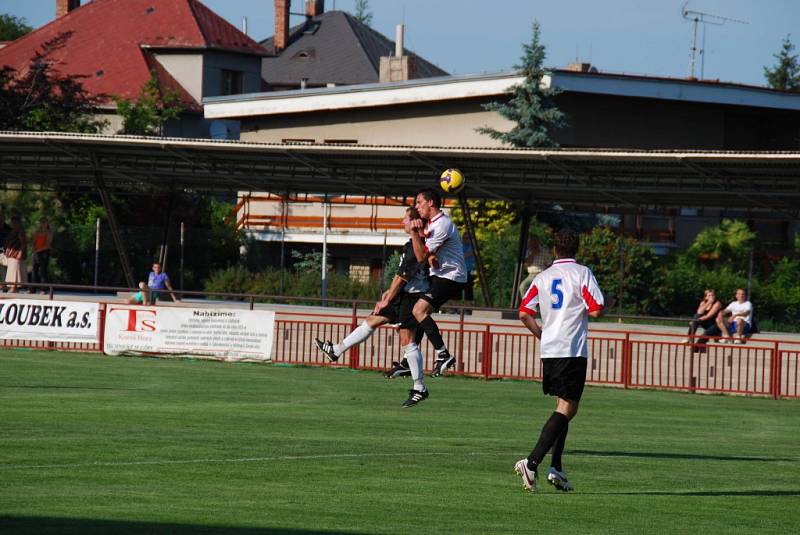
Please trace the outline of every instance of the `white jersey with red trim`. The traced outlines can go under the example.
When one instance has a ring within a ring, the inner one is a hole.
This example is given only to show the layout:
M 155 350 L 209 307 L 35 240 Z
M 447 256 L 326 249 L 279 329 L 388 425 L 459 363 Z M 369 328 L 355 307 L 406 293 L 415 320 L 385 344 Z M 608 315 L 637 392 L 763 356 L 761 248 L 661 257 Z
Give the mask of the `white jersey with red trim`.
M 588 312 L 602 310 L 604 303 L 603 294 L 591 270 L 587 267 L 579 264 L 573 259 L 558 259 L 548 268 L 535 277 L 524 297 L 519 310 L 534 315 L 538 306 L 542 319 L 541 358 L 587 357 Z
M 467 274 L 463 251 L 463 247 L 457 227 L 444 212 L 440 212 L 430 220 L 425 228 L 425 250 L 436 255 L 439 263 L 439 268 L 430 267 L 430 275 L 439 277 L 462 283 L 467 282 Z

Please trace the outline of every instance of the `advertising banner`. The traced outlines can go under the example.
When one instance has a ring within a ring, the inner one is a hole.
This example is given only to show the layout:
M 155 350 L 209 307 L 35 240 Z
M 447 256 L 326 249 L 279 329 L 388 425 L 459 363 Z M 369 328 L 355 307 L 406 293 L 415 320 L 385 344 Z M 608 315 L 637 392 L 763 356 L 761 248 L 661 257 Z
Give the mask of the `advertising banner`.
M 110 355 L 129 354 L 171 354 L 209 356 L 231 360 L 270 360 L 273 341 L 274 321 L 274 312 L 230 309 L 211 309 L 117 305 L 109 304 L 106 309 L 105 334 L 103 352 Z
M 30 300 L 26 299 L 0 299 L 0 339 L 31 340 L 66 342 L 82 342 L 97 343 L 99 339 L 99 304 L 86 302 Z

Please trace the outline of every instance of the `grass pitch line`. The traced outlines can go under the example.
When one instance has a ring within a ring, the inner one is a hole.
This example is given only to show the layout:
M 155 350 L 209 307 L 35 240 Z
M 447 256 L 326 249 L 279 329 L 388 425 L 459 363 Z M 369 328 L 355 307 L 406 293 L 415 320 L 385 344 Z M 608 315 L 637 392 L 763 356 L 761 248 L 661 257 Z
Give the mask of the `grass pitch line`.
M 182 465 L 199 464 L 265 462 L 303 460 L 377 458 L 392 457 L 409 454 L 409 452 L 401 453 L 369 453 L 296 455 L 261 457 L 228 458 L 226 459 L 214 458 L 171 460 L 153 460 L 106 462 L 47 464 L 34 465 L 18 464 L 0 465 L 0 471 L 12 470 L 107 467 Z M 642 454 L 633 452 L 625 453 L 606 454 L 581 451 L 575 451 L 568 454 L 580 457 L 585 456 L 608 459 L 625 458 L 629 461 L 646 461 Z M 493 452 L 489 451 L 473 452 L 451 452 L 417 452 L 418 455 L 445 456 L 461 455 L 470 457 L 474 456 L 505 455 L 509 452 Z M 715 458 L 719 460 L 734 460 L 772 462 L 778 461 L 795 462 L 799 460 L 790 458 L 774 459 L 739 457 L 741 458 Z M 664 454 L 666 458 L 675 457 L 682 461 L 691 460 L 707 462 L 708 458 L 669 454 Z M 646 454 L 644 457 L 659 457 L 659 454 Z
M 288 456 L 254 457 L 219 459 L 208 458 L 202 459 L 168 460 L 153 460 L 133 461 L 77 463 L 30 465 L 21 464 L 9 465 L 0 465 L 0 471 L 7 470 L 42 469 L 69 468 L 112 467 L 164 465 L 204 464 L 227 463 L 266 462 L 277 461 L 305 460 L 328 459 L 369 458 L 395 457 L 410 454 L 407 452 L 401 453 L 373 453 L 294 455 Z M 454 455 L 454 452 L 420 452 L 416 454 L 437 456 Z M 466 452 L 461 455 L 469 456 L 498 455 L 494 452 Z

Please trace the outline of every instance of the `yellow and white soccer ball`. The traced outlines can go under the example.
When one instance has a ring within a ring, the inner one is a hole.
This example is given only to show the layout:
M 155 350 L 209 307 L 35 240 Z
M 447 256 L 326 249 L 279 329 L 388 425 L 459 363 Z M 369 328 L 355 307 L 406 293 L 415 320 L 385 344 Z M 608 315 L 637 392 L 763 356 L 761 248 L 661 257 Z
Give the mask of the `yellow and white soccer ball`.
M 459 169 L 451 168 L 446 170 L 441 174 L 440 181 L 440 185 L 443 191 L 448 194 L 455 194 L 462 190 L 465 184 L 465 178 Z

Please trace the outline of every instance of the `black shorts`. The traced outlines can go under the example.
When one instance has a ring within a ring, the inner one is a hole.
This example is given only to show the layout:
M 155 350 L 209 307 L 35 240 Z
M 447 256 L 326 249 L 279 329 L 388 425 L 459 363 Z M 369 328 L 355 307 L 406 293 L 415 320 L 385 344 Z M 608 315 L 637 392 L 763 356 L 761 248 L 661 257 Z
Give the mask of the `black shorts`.
M 566 358 L 543 358 L 543 380 L 542 387 L 545 394 L 559 397 L 568 400 L 576 402 L 580 401 L 585 384 L 587 365 L 587 358 L 581 357 L 568 357 Z
M 427 292 L 422 294 L 421 298 L 430 303 L 437 312 L 442 305 L 451 299 L 460 299 L 464 290 L 465 284 L 439 277 L 431 276 L 430 281 L 431 289 Z
M 394 324 L 404 329 L 416 329 L 417 322 L 412 313 L 414 305 L 424 295 L 420 293 L 401 293 L 385 307 L 378 311 L 377 316 L 387 317 L 390 324 Z

